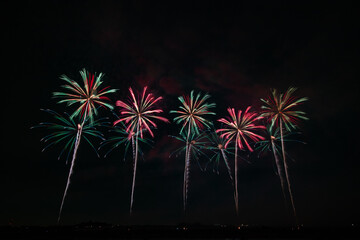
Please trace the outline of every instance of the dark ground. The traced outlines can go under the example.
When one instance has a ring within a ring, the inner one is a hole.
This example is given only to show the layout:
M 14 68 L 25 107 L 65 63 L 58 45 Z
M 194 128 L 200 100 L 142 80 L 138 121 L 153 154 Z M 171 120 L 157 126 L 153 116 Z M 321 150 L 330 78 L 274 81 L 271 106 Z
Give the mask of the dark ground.
M 89 223 L 72 226 L 65 226 L 59 227 L 55 226 L 43 227 L 0 227 L 0 236 L 5 237 L 1 239 L 97 239 L 245 239 L 333 239 L 357 239 L 360 235 L 359 226 L 347 227 L 335 227 L 331 228 L 327 227 L 317 228 L 272 227 L 254 226 L 230 226 L 222 225 L 216 226 L 200 225 L 188 226 L 190 225 L 167 226 L 128 226 L 110 225 L 99 223 Z

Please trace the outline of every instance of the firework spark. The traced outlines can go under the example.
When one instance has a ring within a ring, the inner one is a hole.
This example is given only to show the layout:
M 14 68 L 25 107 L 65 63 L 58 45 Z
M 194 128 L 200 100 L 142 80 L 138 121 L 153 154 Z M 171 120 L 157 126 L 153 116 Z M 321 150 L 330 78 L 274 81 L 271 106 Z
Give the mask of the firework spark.
M 279 126 L 280 132 L 281 146 L 285 172 L 292 207 L 294 216 L 297 223 L 297 218 L 295 206 L 291 188 L 291 185 L 289 180 L 288 167 L 286 159 L 286 155 L 284 145 L 284 134 L 283 125 L 288 132 L 292 132 L 292 129 L 296 129 L 298 124 L 298 119 L 308 120 L 308 118 L 304 116 L 305 114 L 304 112 L 293 109 L 309 99 L 306 97 L 300 98 L 296 98 L 292 95 L 296 90 L 296 88 L 291 87 L 283 94 L 279 94 L 276 89 L 271 90 L 271 95 L 267 100 L 261 99 L 261 101 L 265 104 L 262 106 L 263 112 L 261 116 L 266 117 L 271 121 L 270 129 L 275 125 L 275 124 Z
M 176 157 L 184 152 L 185 152 L 186 158 L 185 168 L 184 173 L 185 184 L 187 184 L 185 187 L 185 196 L 189 195 L 188 194 L 188 185 L 190 181 L 189 177 L 190 169 L 190 163 L 191 157 L 195 157 L 194 158 L 198 164 L 199 168 L 203 171 L 203 169 L 200 164 L 199 159 L 200 155 L 207 156 L 204 152 L 204 150 L 208 149 L 206 147 L 207 141 L 206 132 L 204 131 L 198 134 L 194 133 L 190 134 L 190 135 L 189 139 L 188 136 L 184 132 L 180 133 L 180 137 L 174 136 L 170 136 L 184 143 L 186 144 L 173 152 L 170 156 L 175 155 Z
M 109 146 L 109 148 L 105 154 L 104 153 L 104 158 L 105 158 L 113 151 L 123 145 L 125 146 L 124 155 L 124 161 L 130 146 L 132 146 L 133 154 L 133 158 L 135 155 L 135 140 L 134 142 L 135 136 L 139 136 L 139 133 L 132 132 L 132 136 L 129 137 L 129 132 L 126 131 L 126 126 L 123 122 L 119 122 L 121 123 L 113 127 L 108 131 L 112 133 L 112 136 L 108 137 L 105 141 L 102 142 L 99 148 L 99 150 L 103 148 L 105 148 L 105 146 Z M 151 146 L 152 142 L 151 140 L 144 138 L 139 138 L 140 143 L 143 143 L 148 145 Z M 141 146 L 140 144 L 138 149 L 140 155 L 143 156 L 143 152 L 140 147 Z M 143 129 L 144 132 L 147 129 Z M 117 118 L 120 118 L 117 116 L 116 114 Z
M 184 178 L 183 189 L 183 196 L 184 212 L 186 209 L 188 186 L 189 183 L 187 182 L 188 176 L 188 170 L 190 167 L 190 157 L 191 151 L 189 150 L 190 142 L 190 138 L 192 134 L 199 134 L 199 129 L 206 128 L 210 128 L 211 124 L 212 123 L 205 118 L 206 115 L 215 115 L 214 112 L 209 111 L 209 109 L 214 107 L 217 105 L 214 103 L 208 103 L 205 101 L 210 98 L 210 94 L 204 94 L 202 97 L 200 92 L 194 98 L 194 91 L 191 91 L 190 96 L 183 97 L 183 96 L 178 97 L 178 98 L 182 105 L 179 106 L 180 110 L 173 110 L 169 112 L 177 114 L 179 115 L 174 118 L 174 122 L 178 124 L 182 124 L 180 132 L 181 135 L 185 127 L 187 130 L 187 145 L 185 151 L 186 151 L 185 158 Z
M 309 99 L 306 97 L 300 98 L 298 99 L 293 96 L 293 94 L 296 90 L 296 88 L 291 87 L 283 94 L 279 94 L 276 89 L 271 90 L 271 95 L 268 99 L 264 100 L 265 99 L 259 99 L 265 104 L 260 108 L 264 109 L 262 115 L 260 116 L 267 117 L 270 122 L 271 120 L 271 129 L 275 125 L 284 125 L 285 129 L 290 132 L 297 127 L 298 123 L 298 119 L 308 120 L 308 118 L 304 116 L 306 112 L 295 110 L 293 109 Z
M 233 153 L 229 150 L 233 150 L 233 148 L 228 146 L 225 149 L 226 139 L 219 136 L 219 134 L 214 131 L 210 134 L 206 136 L 211 144 L 211 145 L 206 148 L 210 150 L 214 153 L 213 154 L 207 163 L 214 163 L 214 169 L 212 169 L 218 173 L 219 173 L 218 169 L 221 157 L 223 159 L 229 175 L 232 185 L 234 185 L 231 168 L 227 156 Z
M 281 153 L 281 139 L 280 132 L 279 128 L 271 128 L 269 124 L 266 130 L 265 139 L 260 141 L 255 144 L 256 145 L 256 149 L 259 153 L 259 155 L 262 153 L 268 152 L 272 152 L 274 156 L 276 167 L 276 173 L 279 177 L 281 185 L 283 195 L 285 203 L 286 205 L 286 191 L 285 187 L 286 181 L 284 178 L 284 166 L 282 162 L 280 160 L 279 156 Z M 286 142 L 299 142 L 304 144 L 304 142 L 292 139 L 290 137 L 294 133 L 290 132 L 289 133 L 285 133 L 283 137 L 285 143 Z M 288 155 L 287 153 L 284 154 Z
M 190 96 L 182 96 L 178 97 L 178 98 L 182 105 L 179 106 L 180 110 L 173 110 L 169 113 L 174 113 L 180 115 L 174 118 L 174 123 L 181 124 L 182 122 L 182 127 L 180 133 L 184 130 L 184 128 L 188 127 L 188 132 L 194 132 L 199 135 L 199 130 L 205 126 L 206 128 L 210 128 L 211 122 L 204 118 L 205 115 L 217 115 L 213 112 L 209 111 L 209 109 L 214 107 L 217 105 L 214 103 L 208 103 L 205 101 L 210 98 L 210 94 L 204 94 L 202 97 L 200 92 L 194 98 L 194 91 L 191 91 Z
M 99 88 L 102 83 L 102 79 L 104 75 L 101 73 L 97 76 L 88 72 L 84 69 L 80 71 L 80 72 L 84 85 L 83 89 L 77 82 L 64 75 L 59 78 L 63 80 L 68 84 L 61 86 L 65 89 L 70 92 L 54 92 L 53 94 L 54 98 L 60 98 L 59 103 L 65 103 L 69 106 L 76 104 L 80 104 L 80 106 L 71 114 L 70 119 L 73 120 L 76 116 L 80 116 L 80 122 L 77 126 L 77 132 L 76 136 L 74 140 L 74 147 L 73 158 L 69 174 L 68 181 L 63 200 L 64 201 L 69 184 L 70 178 L 72 171 L 77 152 L 84 129 L 85 123 L 90 125 L 94 124 L 94 115 L 97 115 L 98 112 L 97 107 L 100 106 L 108 108 L 113 109 L 113 106 L 106 102 L 110 100 L 106 95 L 113 93 L 117 90 L 113 89 L 110 89 L 107 87 L 100 89 Z M 62 201 L 58 222 L 60 221 L 61 210 L 63 203 Z
M 228 127 L 216 130 L 217 133 L 221 133 L 220 137 L 226 139 L 225 144 L 225 149 L 231 142 L 235 142 L 235 192 L 234 196 L 236 209 L 236 213 L 238 214 L 238 191 L 237 176 L 238 169 L 237 152 L 239 147 L 241 151 L 247 149 L 252 152 L 253 150 L 249 143 L 247 139 L 248 138 L 254 142 L 265 139 L 252 131 L 260 129 L 265 129 L 265 126 L 260 125 L 256 125 L 256 121 L 260 120 L 262 117 L 258 116 L 256 112 L 250 112 L 251 107 L 249 106 L 243 113 L 240 109 L 236 115 L 235 108 L 229 108 L 227 109 L 231 117 L 227 119 L 223 118 L 219 119 L 218 121 L 224 124 Z
M 80 142 L 81 138 L 85 139 L 85 140 L 94 150 L 98 156 L 99 156 L 94 146 L 90 141 L 89 137 L 95 137 L 104 140 L 102 133 L 97 130 L 96 127 L 104 125 L 104 119 L 100 119 L 95 121 L 91 124 L 86 119 L 82 126 L 74 121 L 70 116 L 64 117 L 52 110 L 47 109 L 42 111 L 44 111 L 50 114 L 54 117 L 57 122 L 48 122 L 42 123 L 32 128 L 44 127 L 52 131 L 50 134 L 41 139 L 42 142 L 46 143 L 46 145 L 42 151 L 54 145 L 62 143 L 64 146 L 58 157 L 59 160 L 64 152 L 68 152 L 67 157 L 67 161 L 71 153 L 73 150 L 73 154 L 67 182 L 63 196 L 59 212 L 58 223 L 60 220 L 64 202 L 67 195 L 68 189 L 70 184 L 77 152 Z
M 201 155 L 203 156 L 207 156 L 205 152 L 203 151 L 207 149 L 207 135 L 205 131 L 204 131 L 197 134 L 194 133 L 190 135 L 190 136 L 188 140 L 187 135 L 183 132 L 178 136 L 169 136 L 173 138 L 186 144 L 183 144 L 185 145 L 181 147 L 172 152 L 169 157 L 171 157 L 174 155 L 177 157 L 184 152 L 185 152 L 186 155 L 187 145 L 187 141 L 189 140 L 189 146 L 190 156 L 194 157 L 195 160 L 197 160 L 200 169 L 203 170 L 199 162 L 199 159 Z M 187 170 L 189 173 L 189 168 Z M 188 160 L 190 161 L 190 157 Z
M 94 120 L 94 115 L 98 115 L 97 106 L 101 106 L 106 107 L 112 110 L 113 106 L 106 102 L 110 100 L 106 95 L 118 91 L 115 89 L 110 89 L 107 87 L 100 89 L 100 85 L 102 84 L 103 73 L 101 73 L 97 76 L 83 69 L 80 72 L 84 85 L 84 89 L 75 81 L 64 75 L 59 78 L 63 80 L 68 84 L 61 86 L 65 89 L 70 92 L 53 92 L 53 97 L 63 99 L 58 101 L 58 103 L 65 103 L 69 106 L 76 104 L 80 105 L 73 113 L 70 118 L 73 118 L 80 115 L 83 122 L 88 116 L 91 124 Z
M 139 148 L 139 135 L 142 140 L 143 138 L 143 134 L 145 130 L 149 132 L 152 137 L 154 137 L 153 132 L 150 127 L 157 128 L 156 123 L 152 120 L 159 120 L 165 122 L 169 122 L 166 118 L 156 115 L 163 112 L 163 110 L 159 108 L 155 108 L 156 103 L 163 99 L 160 97 L 155 98 L 155 96 L 151 93 L 146 93 L 148 87 L 144 87 L 141 97 L 136 97 L 131 87 L 129 89 L 131 95 L 131 99 L 129 104 L 119 100 L 115 104 L 122 109 L 120 111 L 121 117 L 113 123 L 115 125 L 123 121 L 127 125 L 125 130 L 128 134 L 128 138 L 133 140 L 135 143 L 135 152 L 134 161 L 133 178 L 131 195 L 130 212 L 131 215 L 132 211 L 133 201 L 137 164 Z

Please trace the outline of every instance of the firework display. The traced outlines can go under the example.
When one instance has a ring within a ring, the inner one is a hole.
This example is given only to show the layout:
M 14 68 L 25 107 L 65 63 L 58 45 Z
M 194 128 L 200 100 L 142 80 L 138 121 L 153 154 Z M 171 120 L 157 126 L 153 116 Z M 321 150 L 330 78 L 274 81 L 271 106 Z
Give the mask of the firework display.
M 73 156 L 66 186 L 59 213 L 58 222 L 60 222 L 62 209 L 70 183 L 70 179 L 73 172 L 76 156 L 82 137 L 90 143 L 87 138 L 83 135 L 85 130 L 86 131 L 95 135 L 99 133 L 90 131 L 86 125 L 95 125 L 99 122 L 94 121 L 94 117 L 98 112 L 97 107 L 101 106 L 107 108 L 113 109 L 112 105 L 108 103 L 109 99 L 106 95 L 113 93 L 117 90 L 106 87 L 99 90 L 99 87 L 102 83 L 103 74 L 101 73 L 97 76 L 88 72 L 84 69 L 80 71 L 80 72 L 84 85 L 83 89 L 76 81 L 72 80 L 65 75 L 61 75 L 60 79 L 64 80 L 68 84 L 61 86 L 70 92 L 69 93 L 61 92 L 53 92 L 53 97 L 62 99 L 57 102 L 60 103 L 65 103 L 69 106 L 76 104 L 81 104 L 70 116 L 68 121 L 54 113 L 57 119 L 67 125 L 72 124 L 76 127 L 76 133 L 74 137 L 65 147 L 70 153 L 73 149 Z M 61 140 L 65 137 L 65 133 L 61 131 L 54 135 L 54 138 L 62 137 L 57 142 Z M 59 130 L 59 128 L 53 128 L 55 126 L 44 124 L 53 130 Z M 79 116 L 79 122 L 75 123 L 75 117 Z M 91 143 L 90 145 L 94 148 L 94 147 Z
M 177 114 L 179 115 L 174 118 L 174 122 L 178 124 L 182 124 L 180 134 L 187 128 L 186 140 L 185 159 L 184 177 L 183 188 L 183 199 L 184 211 L 186 210 L 188 187 L 189 183 L 187 180 L 189 179 L 190 157 L 191 152 L 189 149 L 190 143 L 190 139 L 192 134 L 199 134 L 199 129 L 206 128 L 210 128 L 211 122 L 204 117 L 207 115 L 215 115 L 214 112 L 209 111 L 209 109 L 214 107 L 217 105 L 214 103 L 208 103 L 205 101 L 210 98 L 210 94 L 204 94 L 202 97 L 200 92 L 194 98 L 194 91 L 191 91 L 190 96 L 182 96 L 178 97 L 178 98 L 182 105 L 179 106 L 180 110 L 173 110 L 169 112 Z
M 174 123 L 180 125 L 179 135 L 170 137 L 180 142 L 181 146 L 169 155 L 178 157 L 184 153 L 183 196 L 183 209 L 186 214 L 190 182 L 190 172 L 191 164 L 196 161 L 201 170 L 206 170 L 211 164 L 214 172 L 219 173 L 219 166 L 221 162 L 225 165 L 229 179 L 234 189 L 234 200 L 237 217 L 239 213 L 239 203 L 238 182 L 239 158 L 248 161 L 241 156 L 241 152 L 246 153 L 258 151 L 259 155 L 270 151 L 275 159 L 276 173 L 279 177 L 282 192 L 285 202 L 290 199 L 293 213 L 297 222 L 296 211 L 289 176 L 287 159 L 289 155 L 285 150 L 285 142 L 303 142 L 291 137 L 300 133 L 294 129 L 299 128 L 299 120 L 308 120 L 304 112 L 296 108 L 309 99 L 305 97 L 301 98 L 294 97 L 295 88 L 290 87 L 285 93 L 280 93 L 276 90 L 271 90 L 271 95 L 266 99 L 262 99 L 261 112 L 257 112 L 249 105 L 244 111 L 233 108 L 227 108 L 228 116 L 224 118 L 220 118 L 215 122 L 221 126 L 217 129 L 210 119 L 211 115 L 217 115 L 212 110 L 217 104 L 208 102 L 210 95 L 191 91 L 189 95 L 177 97 L 181 104 L 177 110 L 171 110 L 169 114 L 177 114 L 173 119 Z M 138 158 L 145 156 L 141 148 L 145 145 L 151 145 L 158 122 L 170 123 L 168 119 L 162 115 L 164 110 L 158 106 L 164 97 L 157 97 L 150 93 L 147 86 L 138 94 L 129 86 L 129 97 L 127 101 L 117 100 L 115 105 L 119 108 L 119 114 L 114 113 L 112 105 L 108 95 L 118 90 L 107 87 L 101 87 L 104 74 L 93 74 L 83 69 L 80 73 L 83 83 L 83 87 L 78 83 L 65 75 L 59 77 L 66 82 L 62 87 L 66 92 L 53 92 L 53 97 L 58 99 L 58 103 L 65 103 L 69 108 L 76 106 L 71 113 L 62 115 L 52 110 L 41 110 L 51 115 L 56 121 L 43 122 L 31 128 L 46 128 L 50 133 L 40 140 L 45 144 L 43 151 L 55 145 L 63 145 L 57 159 L 65 155 L 67 163 L 72 154 L 70 167 L 66 185 L 60 207 L 58 219 L 59 223 L 73 173 L 76 158 L 80 143 L 86 141 L 100 158 L 97 150 L 104 150 L 104 158 L 119 149 L 124 161 L 130 149 L 132 153 L 133 169 L 130 202 L 130 215 L 132 215 Z M 98 114 L 101 107 L 112 111 L 115 117 L 111 124 L 109 118 L 95 118 Z M 92 139 L 101 139 L 100 147 L 95 147 Z M 99 129 L 107 129 L 110 136 L 106 136 Z M 208 159 L 203 169 L 200 159 Z M 260 120 L 267 121 L 266 127 Z
M 234 108 L 228 108 L 227 110 L 231 117 L 227 119 L 223 118 L 217 120 L 222 123 L 227 127 L 216 130 L 217 133 L 221 133 L 220 137 L 225 139 L 225 149 L 233 141 L 235 145 L 234 155 L 235 167 L 235 200 L 236 212 L 238 215 L 238 183 L 237 179 L 238 171 L 238 163 L 237 158 L 238 152 L 238 148 L 241 150 L 248 150 L 252 152 L 253 150 L 248 141 L 248 138 L 254 142 L 265 139 L 260 135 L 255 133 L 254 130 L 264 129 L 266 127 L 261 125 L 257 125 L 256 122 L 262 118 L 256 113 L 250 111 L 251 107 L 249 106 L 244 112 L 240 110 L 236 113 Z
M 291 131 L 297 128 L 299 119 L 308 120 L 308 118 L 304 116 L 305 112 L 294 109 L 304 102 L 308 100 L 308 97 L 298 98 L 294 97 L 293 94 L 297 89 L 291 86 L 285 93 L 280 93 L 280 95 L 276 89 L 271 90 L 271 96 L 266 99 L 267 100 L 261 99 L 264 104 L 261 108 L 264 110 L 261 116 L 266 117 L 271 123 L 270 128 L 273 128 L 275 125 L 279 127 L 282 153 L 282 156 L 287 183 L 288 187 L 288 191 L 290 196 L 291 204 L 296 222 L 297 220 L 297 216 L 290 182 L 289 178 L 288 167 L 285 150 L 284 143 L 284 131 L 292 132 Z
M 151 127 L 157 128 L 156 123 L 152 120 L 159 120 L 165 122 L 169 121 L 165 118 L 157 115 L 163 112 L 163 110 L 159 108 L 154 108 L 156 107 L 156 103 L 162 99 L 162 97 L 156 97 L 151 93 L 146 93 L 148 87 L 144 87 L 142 94 L 138 97 L 136 97 L 131 87 L 129 89 L 131 96 L 129 104 L 119 100 L 115 103 L 120 109 L 120 118 L 114 122 L 114 125 L 124 122 L 126 126 L 126 130 L 125 130 L 128 134 L 128 138 L 135 142 L 134 159 L 133 177 L 131 195 L 130 210 L 130 214 L 132 213 L 132 209 L 134 197 L 135 180 L 136 176 L 137 165 L 139 148 L 139 137 L 143 139 L 143 133 L 146 129 L 152 137 L 154 137 Z

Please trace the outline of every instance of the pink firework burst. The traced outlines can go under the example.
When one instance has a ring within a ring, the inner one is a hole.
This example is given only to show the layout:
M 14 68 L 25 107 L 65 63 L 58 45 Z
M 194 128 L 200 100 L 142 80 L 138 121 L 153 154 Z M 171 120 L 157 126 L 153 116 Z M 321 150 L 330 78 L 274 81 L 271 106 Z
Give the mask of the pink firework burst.
M 229 108 L 227 109 L 231 117 L 227 119 L 223 118 L 219 119 L 218 121 L 225 124 L 226 128 L 216 130 L 217 133 L 221 133 L 220 137 L 225 139 L 225 149 L 231 142 L 235 142 L 235 186 L 234 197 L 236 209 L 236 213 L 238 214 L 238 180 L 237 174 L 238 170 L 237 155 L 237 151 L 239 147 L 242 151 L 247 149 L 252 152 L 253 150 L 249 143 L 249 139 L 256 142 L 265 138 L 255 133 L 254 130 L 265 129 L 265 126 L 255 124 L 259 120 L 263 118 L 256 113 L 250 111 L 251 107 L 249 106 L 244 112 L 239 110 L 237 114 L 234 108 Z
M 163 110 L 155 107 L 156 103 L 163 99 L 162 97 L 156 97 L 151 93 L 146 93 L 148 87 L 144 87 L 143 91 L 141 96 L 136 97 L 131 87 L 129 89 L 131 96 L 130 103 L 126 103 L 122 101 L 118 100 L 115 104 L 122 109 L 120 111 L 121 116 L 118 120 L 114 122 L 114 126 L 115 125 L 121 122 L 124 122 L 126 126 L 126 130 L 129 134 L 129 139 L 131 138 L 134 143 L 135 141 L 135 148 L 133 176 L 130 209 L 130 214 L 132 213 L 132 209 L 134 196 L 135 179 L 136 175 L 137 164 L 139 148 L 138 145 L 139 135 L 142 140 L 143 138 L 143 133 L 145 130 L 149 132 L 152 137 L 155 137 L 151 128 L 157 128 L 157 124 L 153 120 L 159 120 L 165 122 L 170 122 L 165 118 L 157 115 L 163 112 Z

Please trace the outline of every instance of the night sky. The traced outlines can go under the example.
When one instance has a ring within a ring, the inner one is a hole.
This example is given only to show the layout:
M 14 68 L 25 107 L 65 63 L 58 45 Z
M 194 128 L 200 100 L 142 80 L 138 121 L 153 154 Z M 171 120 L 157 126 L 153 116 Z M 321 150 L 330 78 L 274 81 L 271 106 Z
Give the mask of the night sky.
M 166 117 L 172 118 L 168 112 L 179 107 L 177 96 L 189 93 L 192 89 L 210 93 L 216 105 L 214 120 L 227 115 L 226 107 L 244 109 L 251 104 L 258 111 L 261 105 L 260 98 L 268 96 L 270 87 L 283 91 L 292 86 L 298 87 L 297 95 L 311 98 L 301 106 L 311 120 L 300 123 L 302 134 L 299 138 L 308 144 L 287 144 L 287 151 L 295 161 L 290 161 L 290 171 L 294 197 L 300 223 L 307 225 L 348 225 L 359 222 L 360 206 L 359 182 L 358 107 L 356 103 L 359 92 L 359 43 L 358 10 L 349 2 L 339 2 L 332 4 L 290 3 L 286 1 L 265 2 L 239 1 L 235 4 L 223 1 L 210 1 L 202 3 L 179 1 L 101 1 L 95 2 L 79 1 L 13 2 L 4 5 L 3 48 L 2 92 L 6 94 L 2 101 L 2 150 L 0 170 L 0 225 L 52 225 L 56 222 L 69 168 L 64 159 L 56 160 L 61 147 L 55 147 L 41 153 L 43 145 L 39 140 L 48 132 L 44 129 L 29 130 L 31 126 L 50 119 L 40 108 L 48 108 L 61 112 L 74 110 L 56 102 L 51 93 L 60 90 L 63 83 L 58 76 L 65 74 L 76 80 L 80 80 L 79 70 L 85 67 L 90 72 L 105 73 L 104 83 L 120 90 L 110 98 L 114 101 L 128 98 L 128 87 L 139 89 L 146 85 L 157 95 L 165 97 L 162 103 Z M 241 161 L 239 173 L 239 216 L 236 218 L 232 189 L 224 164 L 220 163 L 219 176 L 211 171 L 202 172 L 193 161 L 190 184 L 188 212 L 185 216 L 182 210 L 182 189 L 184 157 L 168 157 L 180 144 L 167 136 L 178 134 L 179 125 L 160 123 L 152 148 L 145 148 L 144 160 L 139 161 L 136 183 L 133 216 L 129 218 L 129 211 L 132 170 L 131 155 L 123 162 L 122 151 L 116 151 L 107 158 L 97 158 L 91 148 L 83 142 L 80 146 L 71 186 L 63 209 L 62 224 L 74 224 L 90 220 L 120 224 L 176 224 L 180 223 L 289 225 L 293 223 L 291 213 L 285 208 L 279 181 L 274 171 L 274 159 L 270 153 L 258 159 L 256 154 L 250 154 L 250 164 Z M 111 116 L 111 112 L 101 109 L 100 116 Z

